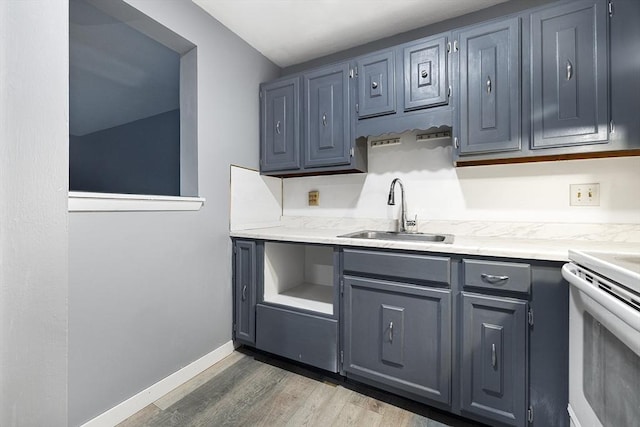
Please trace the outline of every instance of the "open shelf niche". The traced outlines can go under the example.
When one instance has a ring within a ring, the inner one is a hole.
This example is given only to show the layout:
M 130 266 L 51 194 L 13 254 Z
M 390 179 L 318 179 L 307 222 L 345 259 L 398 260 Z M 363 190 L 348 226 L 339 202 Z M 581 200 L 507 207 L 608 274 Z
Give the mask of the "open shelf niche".
M 264 260 L 264 301 L 292 307 L 333 315 L 334 302 L 334 279 L 333 248 L 329 246 L 321 246 L 289 243 L 271 242 L 266 242 Z

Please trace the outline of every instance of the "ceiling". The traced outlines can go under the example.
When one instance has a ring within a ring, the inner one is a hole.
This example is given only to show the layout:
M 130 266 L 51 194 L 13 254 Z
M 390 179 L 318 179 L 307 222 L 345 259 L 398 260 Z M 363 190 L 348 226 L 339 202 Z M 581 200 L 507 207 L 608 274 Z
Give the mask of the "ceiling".
M 192 0 L 219 21 L 280 67 L 286 67 L 417 28 L 501 3 L 508 0 Z

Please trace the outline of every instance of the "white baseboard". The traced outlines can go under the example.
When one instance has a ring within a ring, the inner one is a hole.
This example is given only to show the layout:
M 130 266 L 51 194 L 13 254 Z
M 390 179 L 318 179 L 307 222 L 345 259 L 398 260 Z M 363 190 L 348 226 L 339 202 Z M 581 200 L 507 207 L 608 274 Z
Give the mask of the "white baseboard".
M 224 358 L 231 354 L 234 350 L 233 341 L 229 341 L 223 345 L 149 387 L 96 417 L 81 426 L 84 427 L 113 427 L 160 398 L 169 392 L 188 381 Z

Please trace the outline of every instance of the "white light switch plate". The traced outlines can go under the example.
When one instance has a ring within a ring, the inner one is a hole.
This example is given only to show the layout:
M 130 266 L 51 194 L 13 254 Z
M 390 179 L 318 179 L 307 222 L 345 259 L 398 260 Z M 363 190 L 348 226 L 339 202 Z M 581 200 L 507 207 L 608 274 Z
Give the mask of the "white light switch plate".
M 586 184 L 570 184 L 570 206 L 600 206 L 600 187 L 599 183 L 588 183 Z

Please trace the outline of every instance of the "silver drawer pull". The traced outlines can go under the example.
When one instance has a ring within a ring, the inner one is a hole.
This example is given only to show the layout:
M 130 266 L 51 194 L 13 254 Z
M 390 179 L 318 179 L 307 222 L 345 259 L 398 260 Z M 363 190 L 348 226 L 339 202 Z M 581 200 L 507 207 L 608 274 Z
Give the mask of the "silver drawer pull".
M 242 290 L 242 301 L 246 300 L 247 285 L 245 285 Z
M 392 320 L 389 324 L 389 340 L 392 344 L 393 340 L 393 324 Z
M 327 126 L 327 118 L 326 113 L 323 113 L 322 118 L 322 122 L 323 126 Z
M 493 368 L 496 368 L 497 363 L 496 348 L 495 344 L 492 344 L 492 365 Z
M 490 94 L 492 90 L 492 82 L 490 76 L 487 77 L 486 86 L 487 94 Z
M 378 87 L 378 83 L 374 81 L 373 81 L 371 85 L 372 89 L 377 89 Z
M 276 130 L 277 134 L 281 134 L 281 128 L 280 130 L 281 122 L 279 121 L 277 121 L 276 126 Z
M 424 78 L 422 79 L 427 78 L 428 74 L 429 73 L 425 70 L 422 70 L 421 73 L 421 77 Z
M 566 80 L 568 81 L 572 78 L 573 74 L 573 66 L 570 60 L 567 60 L 566 69 Z
M 488 283 L 492 284 L 496 284 L 508 281 L 509 280 L 509 276 L 501 276 L 493 275 L 482 273 L 481 276 L 482 280 Z

